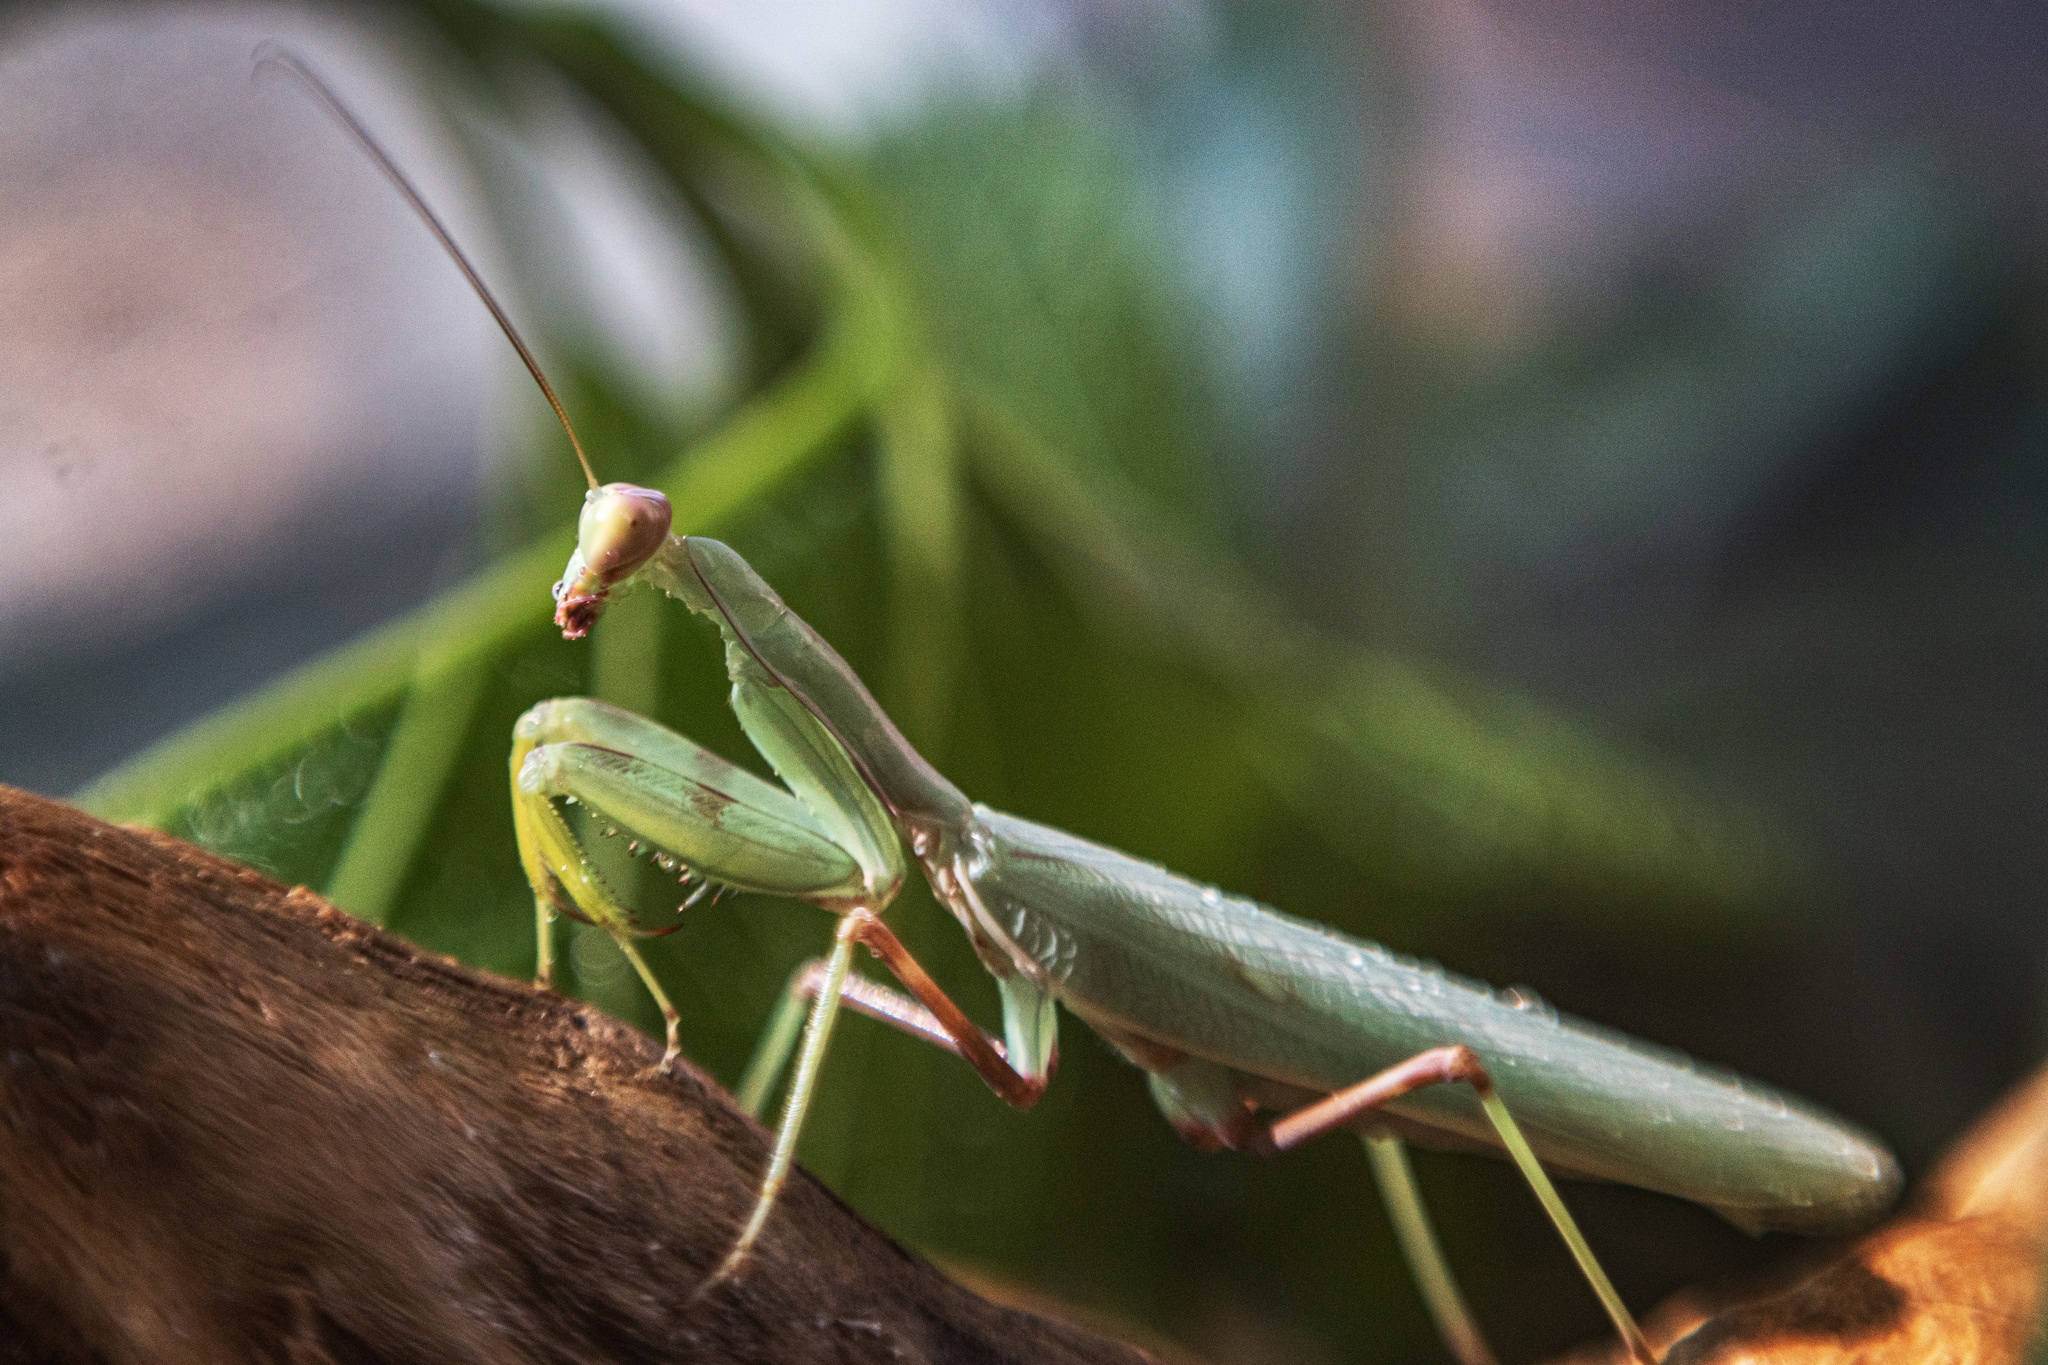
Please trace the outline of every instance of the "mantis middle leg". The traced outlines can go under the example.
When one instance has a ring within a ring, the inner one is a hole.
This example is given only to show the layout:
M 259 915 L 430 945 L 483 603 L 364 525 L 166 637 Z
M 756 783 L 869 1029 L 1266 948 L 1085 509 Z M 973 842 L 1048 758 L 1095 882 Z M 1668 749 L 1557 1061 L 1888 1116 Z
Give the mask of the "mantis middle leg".
M 771 1160 L 753 1212 L 728 1255 L 706 1285 L 715 1284 L 735 1271 L 758 1237 L 788 1173 L 840 1004 L 844 1003 L 966 1059 L 1002 1098 L 1020 1108 L 1029 1108 L 1043 1095 L 1053 1069 L 1018 1071 L 1002 1045 L 975 1026 L 874 913 L 858 908 L 842 917 L 831 957 L 805 963 L 796 973 L 738 1089 L 741 1106 L 756 1116 L 797 1039 L 796 1020 L 808 1001 L 809 1019 Z M 849 973 L 854 946 L 867 946 L 916 997 L 904 996 Z
M 1035 1074 L 1014 1068 L 1005 1044 L 974 1025 L 885 926 L 871 919 L 853 928 L 858 940 L 871 949 L 916 995 L 899 993 L 852 972 L 838 982 L 840 1004 L 958 1056 L 972 1065 L 996 1094 L 1018 1108 L 1029 1108 L 1041 1098 L 1051 1078 L 1053 1065 Z M 757 1117 L 795 1047 L 803 1014 L 831 984 L 830 959 L 813 959 L 798 966 L 734 1093 L 740 1107 Z
M 1428 1050 L 1278 1119 L 1262 1119 L 1242 1095 L 1237 1073 L 1217 1063 L 1195 1058 L 1150 1077 L 1155 1099 L 1179 1132 L 1198 1145 L 1272 1155 L 1290 1150 L 1335 1129 L 1364 1127 L 1369 1134 L 1372 1112 L 1422 1088 L 1455 1083 L 1470 1086 L 1506 1151 L 1548 1215 L 1634 1360 L 1654 1365 L 1655 1356 L 1497 1091 L 1476 1052 L 1459 1044 Z M 1383 1195 L 1447 1344 L 1462 1361 L 1489 1360 L 1424 1221 L 1403 1230 L 1402 1219 L 1420 1215 L 1420 1202 L 1403 1159 L 1397 1167 L 1382 1158 L 1374 1160 Z M 1475 1342 L 1482 1354 L 1463 1355 L 1460 1347 Z

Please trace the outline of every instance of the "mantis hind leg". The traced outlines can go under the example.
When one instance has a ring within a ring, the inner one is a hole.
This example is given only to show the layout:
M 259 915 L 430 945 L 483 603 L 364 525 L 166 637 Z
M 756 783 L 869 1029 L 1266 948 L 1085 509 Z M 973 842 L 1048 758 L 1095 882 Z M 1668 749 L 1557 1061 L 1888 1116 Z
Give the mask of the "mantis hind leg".
M 1191 1142 L 1206 1149 L 1227 1148 L 1271 1155 L 1292 1149 L 1333 1129 L 1370 1125 L 1370 1112 L 1426 1086 L 1455 1083 L 1471 1085 L 1503 1146 L 1548 1215 L 1613 1324 L 1632 1360 L 1653 1365 L 1657 1359 L 1497 1092 L 1476 1054 L 1462 1045 L 1432 1049 L 1277 1120 L 1260 1120 L 1239 1088 L 1237 1073 L 1216 1063 L 1194 1058 L 1150 1075 L 1154 1097 L 1169 1120 Z M 1450 1297 L 1430 1302 L 1433 1315 L 1461 1300 L 1424 1221 L 1416 1224 L 1427 1237 L 1415 1240 L 1425 1257 L 1409 1261 L 1428 1298 L 1430 1280 L 1453 1289 Z M 1417 1216 L 1421 1205 L 1402 1159 L 1390 1190 L 1384 1176 L 1381 1188 L 1398 1223 L 1410 1210 L 1396 1207 L 1396 1199 L 1410 1201 Z M 1468 1314 L 1439 1315 L 1439 1323 L 1463 1321 L 1463 1328 L 1444 1328 L 1445 1342 L 1461 1361 L 1478 1362 L 1490 1356 L 1464 1356 L 1453 1334 L 1478 1336 Z M 1405 1252 L 1410 1238 L 1402 1233 Z
M 1451 1083 L 1469 1084 L 1477 1095 L 1486 1116 L 1512 1160 L 1536 1196 L 1607 1313 L 1631 1358 L 1646 1365 L 1655 1365 L 1656 1359 L 1641 1331 L 1584 1238 L 1503 1101 L 1475 1052 L 1460 1045 L 1427 1051 L 1272 1123 L 1266 1133 L 1274 1151 L 1286 1151 L 1334 1128 L 1349 1126 L 1375 1109 L 1426 1086 Z
M 1460 1365 L 1496 1365 L 1496 1360 L 1478 1327 L 1448 1265 L 1429 1218 L 1403 1144 L 1398 1138 L 1364 1133 L 1363 1139 L 1380 1193 L 1399 1245 L 1426 1307 L 1448 1351 Z
M 1364 1135 L 1376 1182 L 1401 1249 L 1425 1305 L 1448 1352 L 1459 1365 L 1496 1365 L 1496 1360 L 1468 1308 L 1438 1244 L 1400 1140 L 1369 1133 Z M 1259 1118 L 1245 1098 L 1239 1072 L 1212 1061 L 1188 1057 L 1162 1071 L 1147 1070 L 1148 1083 L 1159 1110 L 1182 1137 L 1205 1152 L 1228 1148 L 1275 1156 L 1282 1148 L 1273 1140 L 1273 1123 Z

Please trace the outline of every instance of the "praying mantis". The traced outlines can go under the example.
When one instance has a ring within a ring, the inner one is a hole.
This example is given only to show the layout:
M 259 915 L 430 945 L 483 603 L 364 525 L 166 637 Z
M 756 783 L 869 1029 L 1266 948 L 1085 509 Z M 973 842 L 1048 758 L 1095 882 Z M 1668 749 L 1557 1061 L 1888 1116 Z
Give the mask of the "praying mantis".
M 758 1107 L 807 1022 L 780 1130 L 753 1212 L 712 1281 L 734 1274 L 764 1228 L 785 1178 L 841 1003 L 960 1055 L 1002 1099 L 1023 1108 L 1038 1101 L 1056 1070 L 1058 1010 L 1074 1013 L 1146 1074 L 1156 1103 L 1176 1130 L 1199 1147 L 1276 1155 L 1339 1127 L 1362 1131 L 1446 1337 L 1463 1360 L 1487 1359 L 1429 1240 L 1396 1139 L 1499 1147 L 1520 1167 L 1637 1359 L 1653 1358 L 1542 1168 L 1633 1183 L 1706 1203 L 1745 1227 L 1821 1231 L 1858 1224 L 1888 1205 L 1899 1179 L 1890 1155 L 1864 1135 L 1765 1089 L 1558 1015 L 1058 830 L 973 803 L 912 749 L 848 665 L 731 549 L 711 539 L 668 535 L 669 505 L 655 490 L 593 482 L 556 601 L 564 634 L 580 638 L 616 593 L 644 582 L 715 622 L 724 639 L 733 708 L 750 739 L 786 785 L 777 788 L 648 720 L 588 698 L 543 701 L 518 721 L 511 758 L 518 846 L 536 897 L 542 945 L 557 911 L 600 925 L 615 936 L 669 1021 L 666 1060 L 677 1056 L 676 1012 L 632 942 L 662 929 L 613 894 L 556 803 L 575 803 L 694 884 L 801 898 L 840 916 L 830 957 L 799 970 L 739 1093 Z M 975 1027 L 881 921 L 906 875 L 905 845 L 998 984 L 1004 1022 L 1001 1042 Z M 856 947 L 867 947 L 909 992 L 903 995 L 850 973 Z
M 295 58 L 267 56 L 306 82 L 391 179 L 472 281 L 562 421 L 589 483 L 574 551 L 555 590 L 558 627 L 579 639 L 621 592 L 653 587 L 715 625 L 723 641 L 733 712 L 782 785 L 762 779 L 648 719 L 589 698 L 544 700 L 517 721 L 510 758 L 514 835 L 536 905 L 537 979 L 551 980 L 554 923 L 564 914 L 607 930 L 643 981 L 667 1021 L 663 1067 L 679 1056 L 678 1015 L 635 941 L 676 927 L 673 915 L 648 913 L 608 884 L 590 839 L 614 834 L 692 888 L 679 910 L 730 889 L 804 900 L 838 916 L 830 954 L 797 970 L 737 1093 L 756 1113 L 796 1055 L 780 1124 L 752 1212 L 698 1295 L 742 1273 L 785 1184 L 841 1007 L 851 1008 L 961 1057 L 1010 1105 L 1035 1105 L 1057 1070 L 1059 1012 L 1075 1015 L 1141 1071 L 1168 1123 L 1197 1147 L 1276 1155 L 1340 1128 L 1362 1134 L 1401 1243 L 1448 1348 L 1465 1365 L 1492 1360 L 1435 1245 L 1401 1142 L 1503 1151 L 1527 1180 L 1635 1359 L 1655 1359 L 1544 1170 L 1630 1183 L 1703 1203 L 1747 1229 L 1843 1230 L 1878 1214 L 1896 1194 L 1900 1173 L 1872 1138 L 1792 1099 L 1250 901 L 1076 835 L 974 803 L 907 742 L 853 670 L 733 549 L 711 539 L 670 535 L 671 507 L 659 491 L 598 480 L 555 393 L 501 308 L 418 192 L 328 89 Z M 1001 999 L 1001 1038 L 977 1027 L 883 922 L 914 862 L 965 933 Z M 902 986 L 896 991 L 851 970 L 865 947 Z

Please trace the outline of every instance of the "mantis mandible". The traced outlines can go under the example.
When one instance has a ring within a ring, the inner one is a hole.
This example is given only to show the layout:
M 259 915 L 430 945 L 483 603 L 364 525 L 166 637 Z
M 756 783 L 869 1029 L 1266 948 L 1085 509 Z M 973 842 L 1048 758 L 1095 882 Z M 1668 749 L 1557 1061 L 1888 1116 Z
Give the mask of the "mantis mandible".
M 672 536 L 669 502 L 655 490 L 598 481 L 560 403 L 511 323 L 421 196 L 337 98 L 294 57 L 270 54 L 314 92 L 420 214 L 483 298 L 560 417 L 589 483 L 574 552 L 556 589 L 556 622 L 570 639 L 584 636 L 616 594 L 647 584 L 713 622 L 723 637 L 732 709 L 783 785 L 766 782 L 650 720 L 590 698 L 544 700 L 517 721 L 510 760 L 515 836 L 537 907 L 537 979 L 551 980 L 553 923 L 563 913 L 608 930 L 659 1005 L 667 1025 L 664 1066 L 679 1054 L 676 1012 L 634 941 L 675 927 L 674 915 L 646 915 L 608 886 L 583 839 L 600 826 L 694 887 L 676 913 L 726 888 L 807 900 L 839 917 L 830 955 L 798 969 L 737 1093 L 756 1112 L 797 1050 L 783 1116 L 753 1211 L 699 1294 L 736 1273 L 765 1228 L 786 1178 L 841 1004 L 961 1056 L 1004 1101 L 1026 1108 L 1041 1098 L 1056 1069 L 1058 1011 L 1073 1013 L 1144 1073 L 1163 1116 L 1197 1147 L 1276 1155 L 1338 1128 L 1363 1134 L 1400 1241 L 1448 1347 L 1466 1365 L 1492 1360 L 1435 1245 L 1400 1140 L 1504 1152 L 1523 1173 L 1636 1360 L 1655 1359 L 1544 1170 L 1625 1182 L 1704 1203 L 1745 1228 L 1835 1232 L 1875 1216 L 1894 1198 L 1900 1177 L 1891 1156 L 1869 1137 L 1792 1099 L 1269 908 L 1072 834 L 975 803 L 917 754 L 846 662 L 731 549 L 713 539 Z M 913 858 L 996 982 L 1003 1016 L 1000 1040 L 979 1029 L 882 923 Z M 881 960 L 902 992 L 851 972 L 857 947 Z M 563 813 L 569 804 L 592 815 L 581 832 Z

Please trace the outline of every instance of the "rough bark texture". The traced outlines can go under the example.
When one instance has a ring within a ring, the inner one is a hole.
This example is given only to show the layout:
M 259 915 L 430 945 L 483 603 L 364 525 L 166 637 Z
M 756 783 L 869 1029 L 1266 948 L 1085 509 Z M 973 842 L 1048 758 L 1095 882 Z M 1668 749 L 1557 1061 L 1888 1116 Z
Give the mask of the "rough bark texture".
M 799 1172 L 745 1275 L 691 1302 L 751 1203 L 768 1137 L 696 1070 L 650 1076 L 659 1048 L 638 1033 L 551 993 L 465 969 L 352 919 L 319 900 L 169 838 L 109 826 L 53 801 L 0 789 L 0 1362 L 338 1362 L 1099 1362 L 1142 1362 L 1134 1349 L 980 1300 L 903 1251 Z

